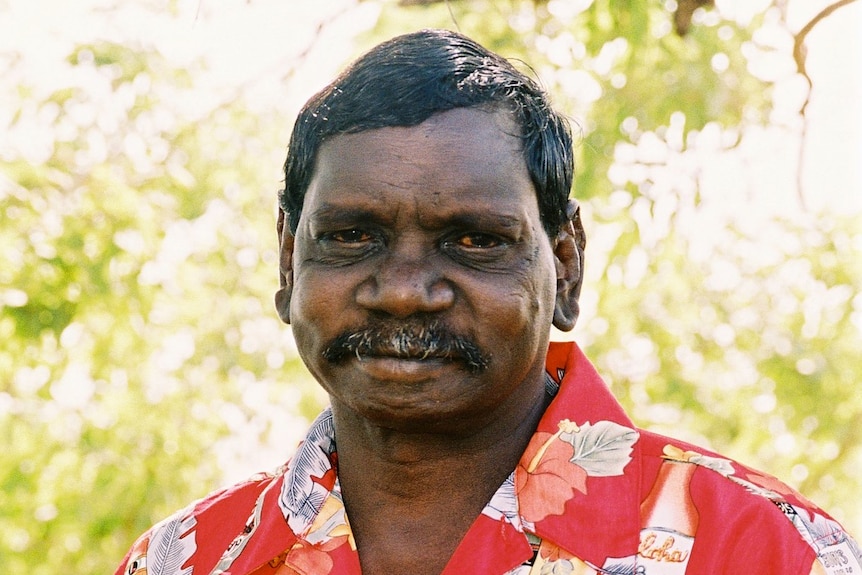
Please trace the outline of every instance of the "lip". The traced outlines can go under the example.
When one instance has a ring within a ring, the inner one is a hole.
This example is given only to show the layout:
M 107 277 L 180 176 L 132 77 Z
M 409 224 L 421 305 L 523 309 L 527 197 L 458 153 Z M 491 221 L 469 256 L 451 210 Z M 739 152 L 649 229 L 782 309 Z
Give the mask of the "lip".
M 388 356 L 362 356 L 361 359 L 353 358 L 351 362 L 370 377 L 376 380 L 387 381 L 393 381 L 403 383 L 415 383 L 440 377 L 443 371 L 452 368 L 456 362 L 450 359 L 433 357 L 427 358 L 408 358 Z

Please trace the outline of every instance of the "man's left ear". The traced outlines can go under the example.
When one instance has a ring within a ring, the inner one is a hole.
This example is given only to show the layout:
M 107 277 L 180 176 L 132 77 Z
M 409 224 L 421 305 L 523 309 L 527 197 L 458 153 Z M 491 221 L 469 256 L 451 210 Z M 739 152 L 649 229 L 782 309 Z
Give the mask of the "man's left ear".
M 286 214 L 280 207 L 278 211 L 277 230 L 279 245 L 279 271 L 280 287 L 275 294 L 275 306 L 278 314 L 284 323 L 290 324 L 290 305 L 293 280 L 292 259 L 294 243 L 294 237 L 286 227 Z
M 559 231 L 555 241 L 554 251 L 557 277 L 557 289 L 555 307 L 553 318 L 553 325 L 561 331 L 570 331 L 575 326 L 579 313 L 579 297 L 583 281 L 584 252 L 585 248 L 585 235 L 580 217 L 578 204 L 573 200 L 569 200 L 566 211 L 567 219 Z

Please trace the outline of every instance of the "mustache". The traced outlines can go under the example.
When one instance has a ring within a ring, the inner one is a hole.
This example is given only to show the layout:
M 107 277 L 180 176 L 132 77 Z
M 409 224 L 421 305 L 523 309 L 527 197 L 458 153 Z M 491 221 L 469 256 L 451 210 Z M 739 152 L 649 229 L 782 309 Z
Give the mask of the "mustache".
M 361 361 L 364 356 L 383 356 L 407 359 L 444 359 L 462 362 L 471 373 L 477 374 L 487 370 L 491 359 L 470 339 L 455 333 L 436 321 L 420 323 L 413 323 L 394 325 L 387 323 L 378 323 L 354 330 L 346 331 L 334 338 L 323 351 L 324 359 L 337 364 L 349 356 L 354 356 Z

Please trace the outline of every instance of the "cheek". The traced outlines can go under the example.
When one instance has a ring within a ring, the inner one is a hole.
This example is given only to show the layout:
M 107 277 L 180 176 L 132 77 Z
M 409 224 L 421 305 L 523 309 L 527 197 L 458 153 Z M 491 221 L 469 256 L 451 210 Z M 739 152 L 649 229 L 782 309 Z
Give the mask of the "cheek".
M 310 270 L 299 272 L 295 277 L 290 309 L 293 331 L 300 353 L 306 353 L 309 347 L 313 348 L 322 345 L 333 336 L 328 332 L 340 329 L 337 319 L 343 314 L 346 295 L 338 287 L 338 282 L 331 282 Z
M 487 316 L 496 324 L 494 331 L 507 337 L 521 338 L 533 331 L 539 332 L 549 329 L 553 315 L 555 295 L 555 278 L 544 267 L 539 270 L 533 268 L 519 272 L 514 272 L 499 284 L 497 288 L 488 290 L 485 306 Z
M 553 256 L 549 251 L 537 248 L 529 262 L 517 277 L 526 300 L 525 303 L 534 322 L 541 322 L 552 316 L 555 303 L 556 289 L 556 273 Z
M 291 328 L 297 351 L 303 362 L 315 378 L 322 383 L 327 379 L 327 366 L 323 359 L 323 351 L 341 327 L 337 322 L 338 311 L 335 307 L 337 301 L 332 291 L 313 282 L 299 281 L 295 283 L 294 292 L 291 302 Z

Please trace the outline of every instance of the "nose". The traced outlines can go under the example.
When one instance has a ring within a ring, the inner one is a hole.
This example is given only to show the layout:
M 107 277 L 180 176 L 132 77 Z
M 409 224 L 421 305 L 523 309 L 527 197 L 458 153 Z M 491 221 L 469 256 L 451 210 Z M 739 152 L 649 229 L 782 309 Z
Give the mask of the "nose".
M 356 300 L 359 305 L 369 310 L 381 312 L 394 317 L 403 318 L 418 313 L 431 313 L 443 311 L 453 304 L 455 297 L 454 289 L 442 275 L 431 257 L 421 254 L 406 254 L 393 251 L 383 258 L 375 273 L 359 286 L 356 295 Z

